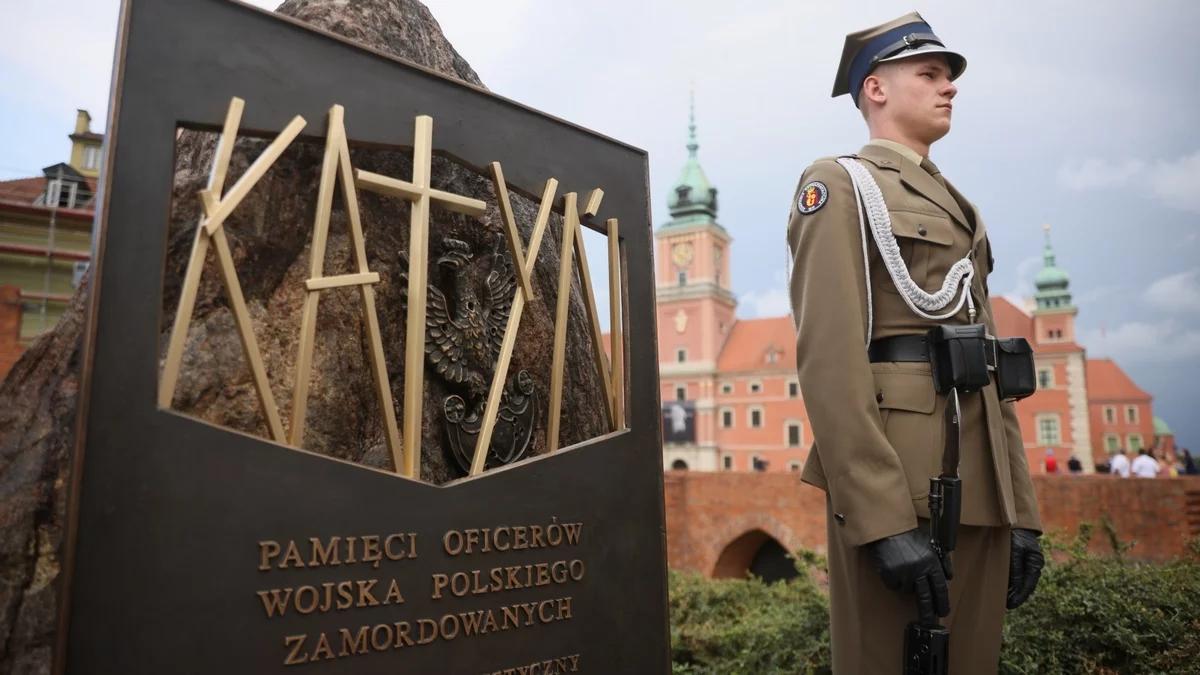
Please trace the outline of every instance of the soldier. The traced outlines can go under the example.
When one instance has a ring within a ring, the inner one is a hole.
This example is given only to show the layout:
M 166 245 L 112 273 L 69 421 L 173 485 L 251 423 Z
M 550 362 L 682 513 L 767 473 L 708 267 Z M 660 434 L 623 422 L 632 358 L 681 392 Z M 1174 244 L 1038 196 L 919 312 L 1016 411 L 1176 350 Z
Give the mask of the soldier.
M 949 132 L 956 80 L 966 66 L 964 57 L 946 48 L 919 14 L 915 13 L 847 36 L 832 95 L 850 94 L 868 125 L 870 140 L 857 155 L 819 159 L 803 172 L 789 215 L 788 240 L 792 261 L 790 295 L 797 332 L 797 371 L 816 439 L 802 479 L 826 491 L 833 664 L 835 673 L 902 673 L 906 625 L 917 618 L 926 626 L 945 616 L 950 635 L 949 666 L 953 674 L 997 671 L 1004 613 L 1026 601 L 1036 585 L 1043 562 L 1038 539 L 1042 528 L 1020 431 L 1011 400 L 1033 390 L 1001 395 L 997 365 L 1008 341 L 997 343 L 986 278 L 994 266 L 986 230 L 977 210 L 928 160 L 930 145 Z M 941 469 L 953 432 L 961 444 L 961 459 L 952 467 L 961 478 L 961 522 L 949 583 L 930 539 L 929 479 Z M 947 392 L 936 382 L 931 368 L 934 346 L 926 331 L 939 326 L 978 331 L 976 341 L 988 350 L 982 382 L 967 377 Z M 1032 353 L 1020 363 L 1032 379 Z M 943 419 L 958 423 L 957 433 Z

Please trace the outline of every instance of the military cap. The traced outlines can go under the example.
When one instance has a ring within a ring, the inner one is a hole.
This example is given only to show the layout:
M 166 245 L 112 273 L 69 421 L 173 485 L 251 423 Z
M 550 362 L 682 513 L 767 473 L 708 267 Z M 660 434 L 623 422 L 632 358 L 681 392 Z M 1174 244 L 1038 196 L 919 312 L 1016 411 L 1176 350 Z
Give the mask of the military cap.
M 966 60 L 962 55 L 947 48 L 925 20 L 915 11 L 901 17 L 873 27 L 847 35 L 832 94 L 833 98 L 849 93 L 857 106 L 859 93 L 866 78 L 879 63 L 897 60 L 930 53 L 943 53 L 948 60 L 951 80 L 956 79 L 965 70 Z

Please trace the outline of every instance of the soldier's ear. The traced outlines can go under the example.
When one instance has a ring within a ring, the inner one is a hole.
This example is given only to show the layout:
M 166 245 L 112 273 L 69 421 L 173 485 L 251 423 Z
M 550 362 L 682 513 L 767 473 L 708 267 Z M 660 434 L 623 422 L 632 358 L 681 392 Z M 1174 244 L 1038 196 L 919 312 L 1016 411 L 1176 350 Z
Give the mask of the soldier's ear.
M 860 93 L 860 109 L 866 111 L 866 107 L 868 101 L 878 104 L 886 103 L 887 93 L 884 80 L 876 71 L 866 77 L 863 83 L 863 87 Z

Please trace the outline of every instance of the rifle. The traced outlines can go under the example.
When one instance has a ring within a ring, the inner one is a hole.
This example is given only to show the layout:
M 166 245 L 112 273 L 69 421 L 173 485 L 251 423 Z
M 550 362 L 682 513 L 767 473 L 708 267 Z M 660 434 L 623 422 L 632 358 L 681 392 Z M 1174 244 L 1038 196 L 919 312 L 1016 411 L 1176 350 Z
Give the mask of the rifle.
M 944 420 L 946 435 L 941 475 L 930 479 L 929 505 L 931 547 L 939 557 L 947 582 L 954 576 L 950 555 L 956 545 L 962 502 L 961 479 L 958 475 L 959 451 L 961 432 L 961 412 L 957 388 L 950 388 Z M 949 643 L 950 633 L 935 616 L 931 626 L 914 621 L 907 626 L 905 638 L 904 675 L 946 675 L 948 671 Z

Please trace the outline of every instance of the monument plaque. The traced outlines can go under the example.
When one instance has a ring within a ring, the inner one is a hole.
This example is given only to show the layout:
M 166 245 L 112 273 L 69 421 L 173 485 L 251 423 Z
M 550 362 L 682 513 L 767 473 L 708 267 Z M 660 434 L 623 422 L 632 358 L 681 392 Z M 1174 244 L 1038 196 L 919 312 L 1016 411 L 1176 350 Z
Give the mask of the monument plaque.
M 85 357 L 56 673 L 89 673 L 669 673 L 661 448 L 646 153 L 470 86 L 284 18 L 228 0 L 125 0 L 121 15 L 99 213 L 100 227 Z M 602 337 L 582 228 L 605 235 L 609 279 L 611 337 Z M 237 351 L 214 352 L 216 316 L 236 339 Z M 207 181 L 194 186 L 181 166 L 203 163 Z M 312 428 L 315 409 L 322 420 L 345 418 L 348 429 Z M 280 254 L 292 261 L 267 284 L 261 277 Z M 293 224 L 277 206 L 291 198 L 304 220 Z M 213 401 L 254 401 L 235 415 Z M 602 92 L 588 91 L 598 105 L 611 105 Z M 352 436 L 364 451 L 338 446 Z M 361 382 L 353 391 L 330 379 Z

